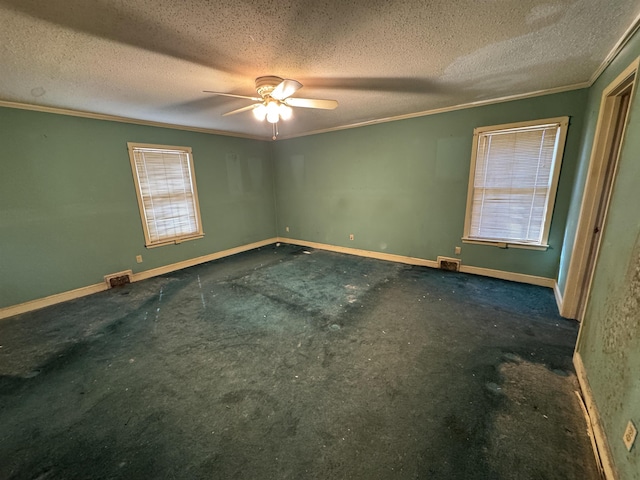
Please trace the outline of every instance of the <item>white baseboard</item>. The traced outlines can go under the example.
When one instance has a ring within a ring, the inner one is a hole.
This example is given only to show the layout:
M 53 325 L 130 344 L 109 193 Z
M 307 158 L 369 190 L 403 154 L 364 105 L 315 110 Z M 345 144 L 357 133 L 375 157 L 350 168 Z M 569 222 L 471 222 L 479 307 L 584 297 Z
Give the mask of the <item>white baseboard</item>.
M 558 284 L 556 280 L 554 280 L 554 282 L 553 289 L 556 302 L 559 313 L 562 315 L 563 311 L 563 296 Z
M 279 242 L 303 246 L 335 252 L 348 254 L 370 258 L 433 268 L 438 268 L 438 261 L 419 258 L 352 248 L 307 241 L 283 237 L 278 237 L 277 240 Z M 553 288 L 555 283 L 554 279 L 517 273 L 472 266 L 462 264 L 460 268 L 460 272 L 473 274 L 513 281 L 518 282 Z
M 593 435 L 592 443 L 594 447 L 594 454 L 602 474 L 606 480 L 618 480 L 618 476 L 612 460 L 612 457 L 605 431 L 602 425 L 600 417 L 588 380 L 586 371 L 580 353 L 574 352 L 573 361 L 580 387 L 583 401 L 586 409 L 587 421 L 591 428 L 590 430 Z
M 302 240 L 294 239 L 283 237 L 277 237 L 278 242 L 308 247 L 323 250 L 382 260 L 414 265 L 437 268 L 439 264 L 435 261 L 418 258 L 372 251 L 347 247 L 338 246 Z
M 187 260 L 164 266 L 132 274 L 134 283 L 135 282 L 161 275 L 193 266 L 236 254 L 251 250 L 275 243 L 277 240 L 276 237 L 240 246 Z
M 103 291 L 109 288 L 105 281 L 101 282 L 102 283 L 87 286 L 37 299 L 8 307 L 0 308 L 0 320 L 5 318 L 50 306 Z
M 135 282 L 161 275 L 239 253 L 279 242 L 370 258 L 432 268 L 438 268 L 438 261 L 393 254 L 385 253 L 294 239 L 283 237 L 276 237 L 267 239 L 164 266 L 132 274 L 132 281 Z M 0 309 L 0 319 L 35 310 L 102 291 L 107 290 L 109 286 L 104 282 L 83 287 Z M 556 283 L 553 279 L 542 277 L 465 265 L 461 265 L 460 272 L 468 273 L 553 288 Z
M 506 280 L 523 283 L 552 288 L 555 280 L 550 278 L 531 275 L 479 267 L 470 266 L 462 264 L 460 268 L 460 272 L 479 275 Z
M 110 287 L 104 280 L 102 283 L 87 286 L 19 304 L 2 308 L 0 308 L 0 320 L 5 318 L 50 306 L 59 303 L 82 297 L 106 290 Z M 132 281 L 135 282 L 210 261 L 229 256 L 257 248 L 275 243 L 278 240 L 274 237 L 269 239 L 240 246 L 203 256 L 164 266 L 132 274 Z M 112 274 L 105 276 L 108 277 L 114 275 Z

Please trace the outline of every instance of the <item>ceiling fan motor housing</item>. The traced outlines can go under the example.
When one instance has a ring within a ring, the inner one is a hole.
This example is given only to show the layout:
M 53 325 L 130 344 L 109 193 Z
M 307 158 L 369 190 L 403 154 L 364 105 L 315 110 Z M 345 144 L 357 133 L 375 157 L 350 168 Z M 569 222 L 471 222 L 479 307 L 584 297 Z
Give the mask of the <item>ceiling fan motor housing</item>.
M 282 78 L 275 76 L 264 76 L 256 78 L 256 90 L 261 97 L 265 98 L 266 96 L 270 96 L 273 91 L 283 80 Z

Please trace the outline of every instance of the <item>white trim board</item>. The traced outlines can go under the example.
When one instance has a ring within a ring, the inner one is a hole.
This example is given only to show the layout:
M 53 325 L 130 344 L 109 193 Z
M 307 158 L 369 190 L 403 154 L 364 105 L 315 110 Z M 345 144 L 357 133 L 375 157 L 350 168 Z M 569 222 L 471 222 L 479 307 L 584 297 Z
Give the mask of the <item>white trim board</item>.
M 91 285 L 37 299 L 11 306 L 0 308 L 0 320 L 6 318 L 16 315 L 40 309 L 60 303 L 96 293 L 109 289 L 109 287 L 104 280 L 100 283 Z
M 11 306 L 0 308 L 0 320 L 16 315 L 44 308 L 53 305 L 107 290 L 110 288 L 104 280 L 100 283 L 87 286 L 37 299 Z M 135 282 L 161 275 L 218 259 L 276 243 L 276 238 L 271 238 L 264 240 L 244 245 L 187 260 L 156 268 L 132 274 L 132 282 Z M 108 277 L 113 274 L 107 274 Z
M 424 111 L 344 125 L 330 128 L 306 132 L 289 136 L 283 135 L 276 140 L 282 140 L 348 129 L 406 119 L 431 115 L 464 109 L 553 94 L 586 88 L 590 88 L 620 52 L 640 27 L 640 14 L 631 23 L 616 44 L 587 81 L 520 94 L 456 105 Z M 0 101 L 0 107 L 12 108 L 36 111 L 118 122 L 151 126 L 219 135 L 267 141 L 272 139 L 269 137 L 257 136 L 198 127 L 194 127 L 137 119 L 106 114 L 30 104 L 6 101 Z
M 280 242 L 323 250 L 375 259 L 425 267 L 438 268 L 438 261 L 400 255 L 332 245 L 283 237 L 275 237 L 202 256 L 132 274 L 132 283 L 218 259 Z M 0 308 L 0 320 L 6 318 L 85 296 L 107 290 L 109 286 L 104 282 L 91 285 L 11 306 Z M 548 278 L 466 265 L 462 264 L 460 272 L 553 288 L 556 280 Z
M 557 306 L 559 312 L 562 313 L 563 309 L 563 296 L 558 283 L 554 280 L 553 290 Z
M 585 306 L 580 303 L 582 290 L 587 290 L 583 298 L 588 299 L 592 277 L 585 286 L 585 278 L 590 275 L 588 268 L 590 259 L 594 228 L 600 206 L 603 199 L 605 171 L 610 161 L 609 153 L 615 127 L 618 101 L 616 92 L 640 71 L 640 57 L 638 57 L 613 80 L 602 92 L 600 101 L 597 121 L 589 159 L 587 175 L 584 183 L 577 226 L 574 236 L 574 241 L 566 277 L 563 308 L 560 314 L 566 318 L 574 318 L 581 321 Z M 633 79 L 632 101 L 637 85 L 637 79 Z M 621 153 L 625 140 L 623 131 L 622 144 L 619 149 Z M 616 171 L 613 171 L 613 182 L 615 182 Z M 599 228 L 603 229 L 607 218 Z M 617 169 L 617 159 L 613 159 L 615 164 Z M 596 249 L 595 259 L 599 253 Z
M 640 27 L 640 14 L 638 14 L 609 53 L 605 58 L 597 70 L 593 73 L 588 82 L 590 87 L 595 83 L 600 76 L 628 43 L 633 36 Z
M 555 280 L 550 278 L 506 271 L 490 269 L 488 268 L 471 266 L 462 264 L 460 268 L 460 272 L 496 278 L 521 283 L 523 283 L 552 288 Z
M 595 445 L 594 453 L 598 464 L 606 480 L 618 480 L 618 475 L 612 460 L 612 456 L 607 438 L 601 420 L 599 412 L 595 403 L 591 389 L 588 380 L 586 371 L 580 354 L 576 351 L 573 357 L 573 361 L 581 391 L 582 396 L 587 412 L 587 421 L 591 427 L 593 433 Z
M 193 127 L 138 119 L 98 113 L 14 102 L 0 100 L 0 107 L 12 108 L 101 120 L 166 128 L 210 134 L 243 138 L 265 141 L 278 141 L 356 128 L 390 122 L 433 115 L 477 107 L 502 103 L 577 90 L 590 87 L 593 82 L 588 81 L 579 83 L 485 100 L 466 103 L 428 110 L 348 124 L 296 134 L 279 136 L 274 140 L 270 137 L 258 136 L 197 127 Z
M 485 100 L 466 103 L 412 113 L 382 118 L 350 124 L 296 134 L 279 136 L 276 141 L 308 136 L 332 132 L 391 122 L 434 115 L 438 114 L 479 107 L 526 99 L 583 89 L 591 86 L 592 84 L 588 82 L 580 82 L 582 83 L 573 84 L 530 92 Z
M 133 274 L 133 281 L 135 282 L 161 275 L 211 261 L 230 256 L 240 253 L 269 245 L 276 243 L 276 237 L 244 245 L 183 261 Z
M 438 262 L 431 260 L 394 254 L 378 252 L 366 250 L 320 243 L 283 237 L 277 237 L 278 242 L 308 247 L 335 252 L 407 264 L 434 268 L 438 268 Z M 506 280 L 522 283 L 526 283 L 550 288 L 554 288 L 555 280 L 550 278 L 478 267 L 461 264 L 460 272 L 473 274 Z
M 196 127 L 152 121 L 92 112 L 31 104 L 0 100 L 0 107 L 10 108 L 77 117 L 97 120 L 112 121 L 122 123 L 173 129 L 208 134 L 241 138 L 264 141 L 271 139 L 264 137 L 199 127 Z
M 438 264 L 436 261 L 419 258 L 379 252 L 348 247 L 336 246 L 334 245 L 282 237 L 277 237 L 278 242 L 307 247 L 328 251 L 381 260 L 407 264 L 437 268 Z

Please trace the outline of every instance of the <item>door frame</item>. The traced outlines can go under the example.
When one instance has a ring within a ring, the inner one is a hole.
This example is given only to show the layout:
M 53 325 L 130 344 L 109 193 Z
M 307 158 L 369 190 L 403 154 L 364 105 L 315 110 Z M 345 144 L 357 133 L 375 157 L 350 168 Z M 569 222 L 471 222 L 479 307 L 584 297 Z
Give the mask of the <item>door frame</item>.
M 603 231 L 606 220 L 606 210 L 599 229 L 601 234 L 596 237 L 594 233 L 595 223 L 601 206 L 607 209 L 617 173 L 618 160 L 624 144 L 626 127 L 628 120 L 628 110 L 624 120 L 618 153 L 614 158 L 610 155 L 615 138 L 617 118 L 620 111 L 621 98 L 631 85 L 629 105 L 633 102 L 637 84 L 640 57 L 633 62 L 613 81 L 603 90 L 590 159 L 577 228 L 566 280 L 561 310 L 561 315 L 566 318 L 572 318 L 582 322 L 588 302 Z M 614 162 L 610 188 L 605 182 L 607 168 L 610 168 L 610 162 Z M 586 292 L 581 295 L 581 290 L 586 288 Z

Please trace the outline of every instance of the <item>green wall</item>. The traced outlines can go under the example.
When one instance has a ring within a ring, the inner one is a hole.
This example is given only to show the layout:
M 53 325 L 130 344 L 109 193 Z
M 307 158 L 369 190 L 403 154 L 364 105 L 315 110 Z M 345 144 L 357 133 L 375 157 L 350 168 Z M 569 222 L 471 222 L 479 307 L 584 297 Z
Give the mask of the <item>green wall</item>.
M 438 255 L 453 256 L 455 246 L 462 246 L 462 264 L 552 278 L 556 278 L 581 139 L 586 89 L 503 103 L 276 142 L 274 148 L 278 226 L 278 234 L 284 237 L 435 260 Z M 461 243 L 464 223 L 473 132 L 475 127 L 554 117 L 568 114 L 571 118 L 549 242 L 551 247 L 546 251 L 511 249 Z M 348 239 L 351 233 L 355 236 L 354 242 Z
M 640 466 L 639 439 L 631 452 L 627 452 L 621 438 L 628 421 L 633 420 L 637 428 L 640 428 L 640 213 L 640 189 L 637 184 L 640 179 L 640 98 L 637 91 L 632 101 L 608 214 L 602 236 L 602 242 L 577 350 L 581 355 L 593 394 L 612 452 L 615 464 L 622 480 L 640 479 Z M 626 67 L 640 55 L 640 34 L 637 33 L 621 53 L 592 87 L 589 93 L 585 134 L 576 189 L 567 227 L 567 239 L 560 276 L 563 288 L 578 218 L 580 203 L 591 151 L 602 92 Z
M 275 236 L 275 217 L 272 163 L 269 143 L 237 138 L 5 108 L 0 108 L 0 259 L 0 308 L 101 282 L 104 275 L 128 269 L 138 272 L 269 238 Z M 194 165 L 205 238 L 146 250 L 127 148 L 128 141 L 133 142 L 193 147 Z M 134 257 L 143 255 L 143 263 L 137 264 Z

